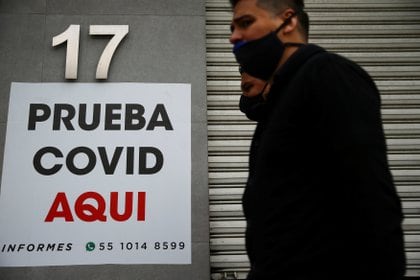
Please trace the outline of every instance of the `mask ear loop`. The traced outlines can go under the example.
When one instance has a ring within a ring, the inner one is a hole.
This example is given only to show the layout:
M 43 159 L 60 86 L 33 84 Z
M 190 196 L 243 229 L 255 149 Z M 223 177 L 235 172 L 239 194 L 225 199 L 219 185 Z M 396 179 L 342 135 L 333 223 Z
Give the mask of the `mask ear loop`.
M 265 84 L 263 88 L 259 94 L 256 96 L 262 96 L 265 101 L 267 94 L 264 94 L 265 91 L 268 86 L 273 80 L 274 76 L 278 69 L 278 67 L 271 76 L 270 78 Z M 296 13 L 294 13 L 284 21 L 274 32 L 276 34 L 285 26 L 290 23 L 292 18 L 298 14 Z M 285 48 L 286 47 L 291 46 L 297 46 L 299 47 L 305 44 L 301 43 L 295 43 L 289 42 L 291 43 L 284 43 Z M 243 71 L 242 68 L 243 67 L 239 66 L 239 71 L 242 75 Z
M 287 42 L 283 44 L 285 47 L 300 47 L 306 44 L 303 43 L 291 42 Z
M 284 26 L 288 25 L 293 17 L 297 15 L 298 14 L 294 13 L 284 21 L 284 22 L 273 32 L 277 34 Z
M 264 94 L 265 89 L 266 91 L 267 86 L 271 84 L 274 78 L 275 74 L 280 67 L 281 66 L 278 66 L 269 79 L 264 86 L 261 92 L 259 93 L 263 96 L 264 100 L 267 98 L 267 94 Z M 294 13 L 289 17 L 274 31 L 276 35 L 284 26 L 285 26 L 290 23 L 293 17 L 298 15 L 296 14 L 298 13 Z M 283 43 L 284 47 L 300 47 L 306 44 L 302 43 L 290 42 L 285 42 L 287 43 Z
M 263 99 L 266 100 L 266 94 L 264 94 L 264 93 L 266 89 L 270 83 L 272 79 L 270 77 L 270 80 L 266 82 L 263 88 L 259 94 L 258 95 L 258 96 L 262 96 Z
M 284 26 L 290 23 L 291 19 L 295 16 L 297 16 L 299 12 L 295 12 L 289 17 L 276 29 L 275 33 L 279 32 Z M 300 47 L 306 44 L 302 43 L 290 42 L 286 42 L 282 44 L 286 47 Z

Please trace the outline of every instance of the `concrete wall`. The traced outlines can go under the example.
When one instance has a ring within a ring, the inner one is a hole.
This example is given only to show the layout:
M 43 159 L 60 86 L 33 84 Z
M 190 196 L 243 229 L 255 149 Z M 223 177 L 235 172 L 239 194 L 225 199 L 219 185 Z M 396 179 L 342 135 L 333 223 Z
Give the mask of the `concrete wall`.
M 10 268 L 0 268 L 0 279 L 121 279 L 161 279 L 209 279 L 209 240 L 207 168 L 206 88 L 205 65 L 205 0 L 14 0 L 0 0 L 0 163 L 3 159 L 8 101 L 11 82 L 64 82 L 65 55 L 66 47 L 52 48 L 52 38 L 63 31 L 71 24 L 81 24 L 78 82 L 97 82 L 95 78 L 96 64 L 103 49 L 109 40 L 107 36 L 96 38 L 88 35 L 89 24 L 129 24 L 130 32 L 113 57 L 107 82 L 135 82 L 192 83 L 192 239 L 193 243 L 192 258 L 192 265 L 122 265 Z

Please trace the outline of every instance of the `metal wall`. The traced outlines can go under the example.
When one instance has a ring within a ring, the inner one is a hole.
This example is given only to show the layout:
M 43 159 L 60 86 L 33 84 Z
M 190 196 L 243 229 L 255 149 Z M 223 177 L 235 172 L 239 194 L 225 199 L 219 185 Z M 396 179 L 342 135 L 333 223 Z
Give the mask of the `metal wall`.
M 389 159 L 397 189 L 403 201 L 403 206 L 406 219 L 404 225 L 409 277 L 420 276 L 420 0 L 306 0 L 305 2 L 311 21 L 310 41 L 347 57 L 357 62 L 372 75 L 382 94 L 382 111 L 389 152 Z M 207 71 L 208 117 L 209 174 L 210 210 L 210 239 L 212 279 L 244 279 L 249 267 L 244 245 L 244 235 L 245 223 L 242 212 L 241 199 L 247 176 L 248 151 L 255 124 L 247 120 L 237 108 L 240 94 L 238 68 L 231 51 L 231 46 L 228 40 L 230 32 L 231 9 L 228 0 L 207 0 L 206 6 L 207 24 Z

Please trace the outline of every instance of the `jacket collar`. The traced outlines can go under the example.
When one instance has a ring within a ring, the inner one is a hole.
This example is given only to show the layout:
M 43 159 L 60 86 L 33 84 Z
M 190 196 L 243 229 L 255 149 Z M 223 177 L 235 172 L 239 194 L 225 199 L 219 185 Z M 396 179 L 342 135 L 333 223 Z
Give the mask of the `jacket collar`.
M 279 96 L 284 89 L 289 83 L 302 66 L 309 60 L 317 54 L 326 52 L 326 50 L 316 45 L 312 44 L 308 44 L 301 47 L 294 53 L 290 57 L 276 72 L 273 79 L 273 84 L 269 93 L 266 101 L 267 105 L 271 105 Z M 268 110 L 270 108 L 265 108 Z
M 302 45 L 295 53 L 293 53 L 290 57 L 275 73 L 273 79 L 273 83 L 265 101 L 258 103 L 258 111 L 255 106 L 254 109 L 251 113 L 253 114 L 251 118 L 249 114 L 247 117 L 253 120 L 260 122 L 265 122 L 271 111 L 274 105 L 275 101 L 281 94 L 284 89 L 289 83 L 294 76 L 305 63 L 314 56 L 319 53 L 326 52 L 323 48 L 313 44 Z
M 301 47 L 294 53 L 290 57 L 277 71 L 274 76 L 273 80 L 275 84 L 281 83 L 282 84 L 287 84 L 294 75 L 301 67 L 304 64 L 312 57 L 317 54 L 322 52 L 326 52 L 325 49 L 313 44 L 308 44 Z

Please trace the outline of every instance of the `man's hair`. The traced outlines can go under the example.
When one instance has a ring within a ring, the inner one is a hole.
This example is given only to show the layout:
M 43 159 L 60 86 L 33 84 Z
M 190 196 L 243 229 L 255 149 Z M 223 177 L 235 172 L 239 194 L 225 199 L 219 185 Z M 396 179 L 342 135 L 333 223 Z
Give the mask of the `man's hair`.
M 257 0 L 257 5 L 266 10 L 276 14 L 280 13 L 286 9 L 289 8 L 293 9 L 295 12 L 299 21 L 302 33 L 304 34 L 306 39 L 308 38 L 309 30 L 309 18 L 308 14 L 304 10 L 304 0 Z M 230 0 L 233 9 L 240 0 Z

